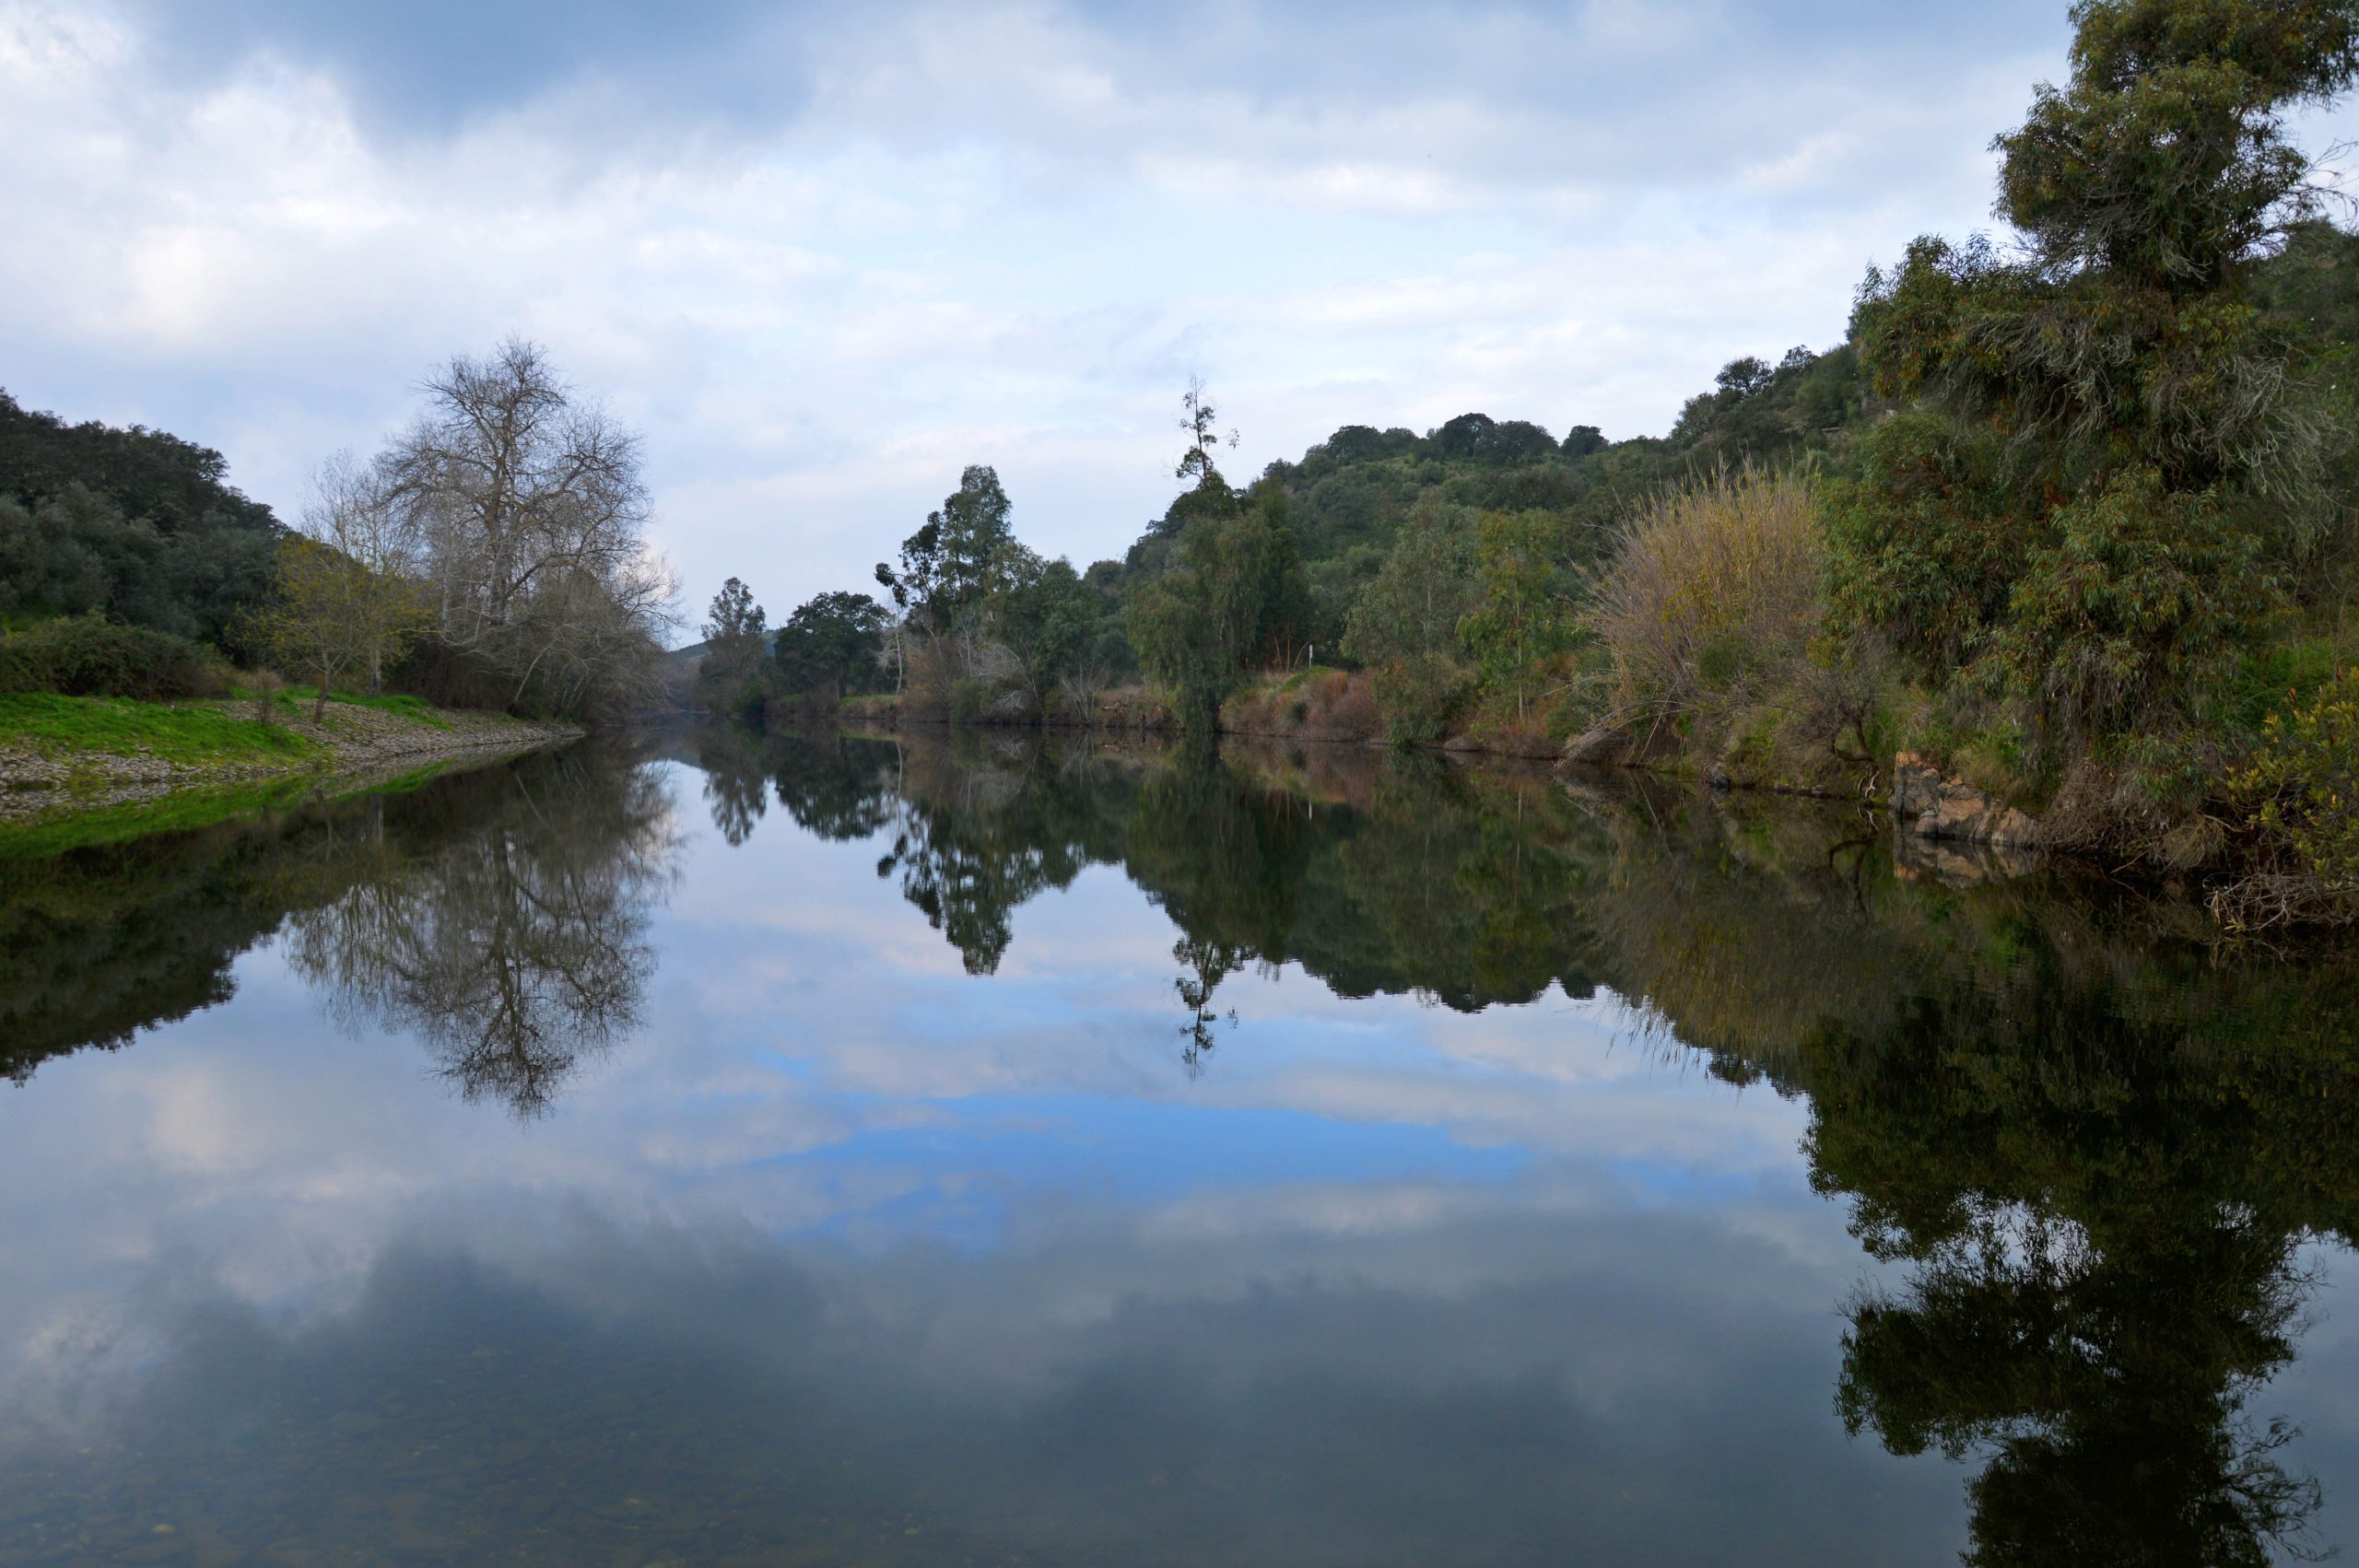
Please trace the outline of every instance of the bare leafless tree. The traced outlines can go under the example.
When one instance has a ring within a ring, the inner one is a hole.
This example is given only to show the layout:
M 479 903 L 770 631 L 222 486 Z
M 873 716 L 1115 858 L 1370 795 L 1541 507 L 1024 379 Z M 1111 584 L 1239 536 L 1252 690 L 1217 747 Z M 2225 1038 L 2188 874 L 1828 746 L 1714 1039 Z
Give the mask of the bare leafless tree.
M 396 660 L 427 623 L 427 602 L 420 583 L 416 544 L 389 496 L 385 476 L 377 466 L 359 464 L 348 449 L 333 453 L 315 473 L 311 497 L 302 515 L 301 532 L 350 564 L 350 587 L 340 608 L 358 667 L 364 674 L 370 696 L 381 692 L 384 665 Z
M 428 407 L 380 460 L 379 475 L 415 547 L 433 599 L 436 637 L 448 650 L 511 684 L 510 700 L 571 709 L 641 700 L 652 691 L 662 629 L 671 622 L 674 581 L 643 538 L 651 506 L 640 472 L 640 438 L 568 388 L 537 345 L 512 336 L 486 359 L 458 356 L 421 383 Z

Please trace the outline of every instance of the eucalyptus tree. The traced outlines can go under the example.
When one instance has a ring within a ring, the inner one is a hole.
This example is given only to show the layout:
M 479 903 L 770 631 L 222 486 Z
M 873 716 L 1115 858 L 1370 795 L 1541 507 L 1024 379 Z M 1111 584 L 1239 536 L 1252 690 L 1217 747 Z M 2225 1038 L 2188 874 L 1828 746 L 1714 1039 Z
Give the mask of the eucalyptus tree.
M 1002 582 L 1015 541 L 1010 521 L 1011 502 L 994 467 L 978 464 L 963 469 L 959 486 L 901 545 L 898 567 L 879 562 L 874 577 L 922 637 L 937 638 L 966 628 L 970 614 Z
M 2323 199 L 2285 115 L 2340 97 L 2359 71 L 2359 4 L 2243 0 L 2081 0 L 2068 84 L 2039 88 L 2026 123 L 2001 137 L 2000 212 L 2016 229 L 2015 244 L 1919 239 L 1895 271 L 1871 274 L 1854 326 L 1877 390 L 1904 407 L 1863 439 L 1863 474 L 1830 508 L 1836 605 L 1841 618 L 1888 633 L 1925 673 L 2018 707 L 2030 740 L 2071 765 L 2130 734 L 2152 778 L 2208 777 L 2196 740 L 2211 685 L 2267 622 L 2301 594 L 2300 567 L 2344 506 L 2321 477 L 2340 446 L 2331 383 L 2255 298 L 2256 268 Z

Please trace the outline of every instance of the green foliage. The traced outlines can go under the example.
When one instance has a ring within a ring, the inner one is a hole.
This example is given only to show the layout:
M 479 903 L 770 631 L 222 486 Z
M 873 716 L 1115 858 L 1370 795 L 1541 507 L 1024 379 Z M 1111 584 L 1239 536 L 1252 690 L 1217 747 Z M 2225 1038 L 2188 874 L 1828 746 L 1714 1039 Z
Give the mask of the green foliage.
M 1001 583 L 1015 540 L 1009 521 L 1011 502 L 993 467 L 972 464 L 963 471 L 960 486 L 901 546 L 898 568 L 880 562 L 875 568 L 876 581 L 887 590 L 895 603 L 926 637 L 939 637 L 964 628 L 967 619 Z
M 987 603 L 992 636 L 1015 656 L 1035 708 L 1061 678 L 1092 665 L 1102 667 L 1098 640 L 1107 610 L 1102 593 L 1078 575 L 1068 561 L 1062 558 L 1044 562 L 1021 545 Z
M 2006 609 L 2023 554 L 2021 521 L 2009 511 L 2002 476 L 2003 443 L 1994 432 L 1959 427 L 1920 408 L 1898 412 L 1860 438 L 1858 477 L 1838 479 L 1830 486 L 1823 516 L 1829 546 L 1829 607 L 1839 629 L 1872 629 L 1889 638 L 1916 668 L 1937 680 L 1946 678 L 1982 647 Z
M 1207 485 L 1220 483 L 1215 453 L 1222 440 L 1217 428 L 1218 415 L 1201 380 L 1192 379 L 1183 396 L 1180 427 L 1188 439 L 1174 470 L 1174 478 L 1191 482 L 1191 488 L 1202 489 Z M 1233 448 L 1239 439 L 1234 430 L 1226 438 Z
M 1460 623 L 1477 604 L 1478 589 L 1474 579 L 1473 539 L 1480 524 L 1477 513 L 1426 497 L 1421 498 L 1402 527 L 1377 574 L 1361 591 L 1349 615 L 1342 646 L 1346 656 L 1372 666 L 1412 659 L 1449 658 L 1461 648 Z
M 2278 231 L 2290 208 L 2306 213 L 2315 199 L 2304 188 L 2309 162 L 2287 135 L 2281 114 L 2288 108 L 2331 101 L 2359 69 L 2359 8 L 2345 3 L 2271 4 L 2265 0 L 2083 0 L 2076 6 L 2071 79 L 2067 88 L 2041 88 L 2025 124 L 2001 137 L 2001 208 L 2050 264 L 2101 268 L 2189 297 L 2210 292 Z
M 2303 869 L 2343 890 L 2359 884 L 2359 673 L 2345 671 L 2306 701 L 2267 720 L 2254 757 L 2233 778 L 2232 787 L 2246 805 L 2252 826 L 2288 848 Z
M 159 431 L 115 428 L 93 422 L 71 427 L 51 415 L 29 411 L 0 392 L 0 617 L 105 612 L 112 618 L 192 638 L 218 642 L 239 615 L 268 594 L 272 552 L 283 530 L 268 509 L 228 486 L 222 454 Z
M 2359 62 L 2359 6 L 2273 6 L 2250 0 L 2089 0 L 2077 7 L 2071 82 L 2040 91 L 2025 125 L 2001 138 L 2001 207 L 2027 241 L 2021 254 L 1920 239 L 1894 274 L 1871 273 L 1854 325 L 1880 392 L 1918 404 L 1864 442 L 1860 481 L 1837 487 L 1830 511 L 1835 608 L 1843 625 L 1884 631 L 1936 683 L 1961 667 L 1984 694 L 2020 694 L 2047 745 L 2084 752 L 2103 734 L 2198 724 L 2203 692 L 2287 602 L 2289 575 L 2322 536 L 2333 502 L 2334 433 L 2350 399 L 2326 396 L 2309 347 L 2259 284 L 2268 251 L 2315 207 L 2305 159 L 2285 137 L 2283 112 L 2341 93 Z M 2331 249 L 2311 239 L 2304 266 Z
M 1252 489 L 1282 491 L 1302 559 L 1308 603 L 1303 639 L 1323 649 L 1342 644 L 1357 603 L 1421 505 L 1473 513 L 1541 511 L 1555 519 L 1563 561 L 1572 568 L 1593 564 L 1614 525 L 1638 499 L 1719 467 L 1813 456 L 1839 468 L 1865 410 L 1865 386 L 1857 352 L 1847 345 L 1823 356 L 1794 349 L 1774 367 L 1752 359 L 1749 372 L 1724 371 L 1716 391 L 1691 401 L 1672 438 L 1607 441 L 1595 426 L 1578 426 L 1556 442 L 1537 424 L 1469 412 L 1420 435 L 1404 428 L 1345 426 L 1294 461 L 1272 463 Z M 1185 491 L 1119 562 L 1099 562 L 1086 573 L 1124 604 L 1180 561 L 1180 537 L 1192 519 L 1218 510 L 1234 492 L 1226 483 Z
M 771 640 L 773 679 L 783 692 L 803 696 L 821 696 L 835 702 L 850 692 L 864 689 L 875 675 L 883 645 L 884 610 L 868 595 L 839 591 L 818 594 L 795 609 Z
M 389 713 L 434 728 L 451 731 L 453 727 L 446 716 L 425 699 L 410 694 L 370 694 L 330 691 L 324 699 L 329 703 L 365 708 Z M 289 708 L 306 701 L 318 702 L 320 695 L 317 686 L 289 685 L 276 694 L 277 700 Z M 254 694 L 247 687 L 232 686 L 232 696 L 249 696 Z
M 1133 598 L 1129 610 L 1128 633 L 1148 674 L 1169 689 L 1193 725 L 1204 728 L 1242 675 L 1253 667 L 1287 664 L 1302 641 L 1308 616 L 1308 596 L 1295 535 L 1287 522 L 1283 495 L 1274 488 L 1258 491 L 1250 505 L 1232 502 L 1191 521 L 1181 537 L 1180 562 Z
M 1808 451 L 1822 449 L 1860 419 L 1865 394 L 1856 347 L 1848 343 L 1823 356 L 1797 345 L 1774 367 L 1753 356 L 1730 362 L 1717 375 L 1714 392 L 1688 400 L 1672 431 L 1669 446 L 1680 451 L 1687 473 L 1787 462 Z
M 2102 490 L 2055 509 L 2048 519 L 2052 532 L 2029 553 L 2010 600 L 2007 616 L 1993 632 L 1986 674 L 2004 690 L 2035 693 L 2040 707 L 2085 731 L 2127 726 L 2139 711 L 2141 697 L 2160 689 L 2190 690 L 2195 677 L 2215 667 L 2277 602 L 2253 532 L 2218 492 L 2169 491 L 2156 471 L 2141 467 L 2117 474 Z
M 990 711 L 995 693 L 990 682 L 974 677 L 957 679 L 951 685 L 947 707 L 948 716 L 954 723 L 971 723 L 980 720 Z
M 702 679 L 731 689 L 752 677 L 757 672 L 768 637 L 766 611 L 754 601 L 750 589 L 740 579 L 732 575 L 716 594 L 709 609 L 709 620 L 700 626 L 708 649 L 700 673 Z
M 1428 652 L 1395 658 L 1377 667 L 1374 676 L 1375 699 L 1384 718 L 1386 740 L 1397 747 L 1434 745 L 1447 738 L 1450 725 L 1468 704 L 1475 685 L 1473 675 L 1452 660 Z
M 315 677 L 315 718 L 323 714 L 326 696 L 341 673 L 356 670 L 373 677 L 385 661 L 398 661 L 409 643 L 428 626 L 431 615 L 418 584 L 404 577 L 379 572 L 331 544 L 299 534 L 289 534 L 278 546 L 273 599 L 252 612 L 239 629 L 240 640 Z
M 1572 646 L 1578 629 L 1559 521 L 1542 511 L 1523 511 L 1485 515 L 1479 526 L 1473 563 L 1480 601 L 1460 622 L 1460 633 L 1475 657 L 1487 688 L 1512 696 L 1520 720 L 1546 664 Z
M 167 762 L 194 764 L 252 762 L 280 764 L 314 755 L 318 743 L 289 730 L 201 706 L 170 706 L 123 698 L 66 696 L 50 693 L 0 694 L 0 741 L 28 743 L 44 754 L 68 759 L 79 752 L 127 755 L 142 752 Z
M 0 692 L 53 692 L 76 696 L 108 696 L 159 699 L 211 695 L 217 682 L 206 650 L 183 638 L 145 627 L 116 624 L 93 612 L 77 616 L 41 622 L 15 632 L 0 630 Z

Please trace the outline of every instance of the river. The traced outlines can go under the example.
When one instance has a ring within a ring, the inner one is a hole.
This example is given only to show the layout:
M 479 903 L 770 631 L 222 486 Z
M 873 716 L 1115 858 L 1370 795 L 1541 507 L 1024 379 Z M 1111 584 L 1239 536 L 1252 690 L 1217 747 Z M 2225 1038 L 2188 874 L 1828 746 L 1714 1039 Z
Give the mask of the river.
M 2359 1340 L 2347 1293 L 2359 1175 L 2359 954 L 2223 947 L 2187 908 L 2062 871 L 2003 878 L 1955 858 L 1896 855 L 1886 825 L 1856 810 L 1338 748 L 1204 751 L 999 734 L 812 740 L 719 730 L 588 744 L 417 786 L 0 868 L 0 1562 L 734 1564 L 2247 1563 L 2359 1539 Z

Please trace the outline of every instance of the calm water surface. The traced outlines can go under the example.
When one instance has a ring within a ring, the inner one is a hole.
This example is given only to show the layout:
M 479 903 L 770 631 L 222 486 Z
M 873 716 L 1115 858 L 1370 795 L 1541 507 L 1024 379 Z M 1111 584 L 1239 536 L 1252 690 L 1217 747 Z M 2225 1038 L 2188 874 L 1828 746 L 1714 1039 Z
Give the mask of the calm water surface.
M 272 819 L 1 867 L 0 1562 L 1069 1563 L 2246 1563 L 2359 1539 L 2359 1347 L 2347 1284 L 2359 1172 L 2359 965 L 2344 952 L 2218 953 L 2173 908 L 2043 878 L 1979 883 L 1965 863 L 1897 865 L 1881 827 L 1855 813 L 1338 752 L 1202 754 L 968 738 L 816 743 L 721 731 L 554 755 Z

